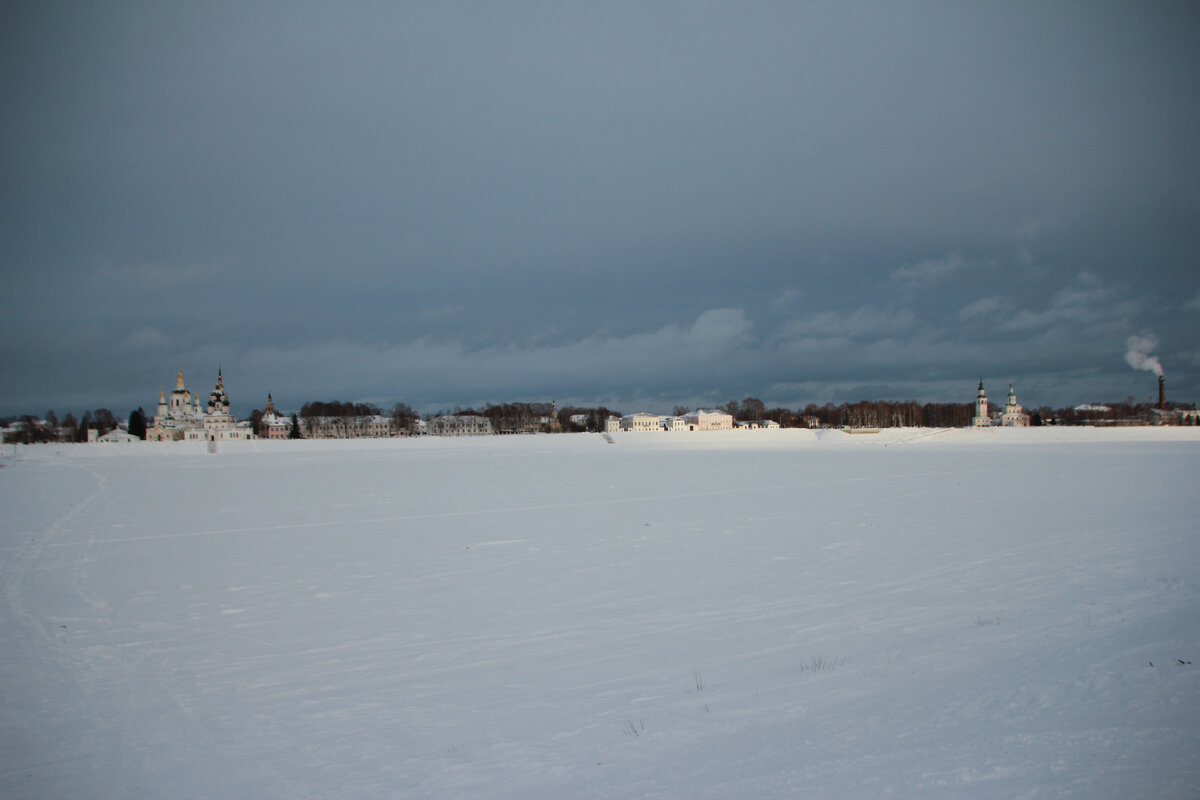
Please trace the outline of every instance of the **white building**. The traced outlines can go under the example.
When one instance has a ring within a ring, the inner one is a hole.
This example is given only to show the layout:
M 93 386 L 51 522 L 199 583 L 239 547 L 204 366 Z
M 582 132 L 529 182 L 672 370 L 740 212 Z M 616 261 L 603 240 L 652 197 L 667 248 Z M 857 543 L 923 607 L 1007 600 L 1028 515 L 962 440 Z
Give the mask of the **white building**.
M 271 393 L 268 393 L 268 399 L 261 420 L 262 429 L 267 439 L 276 440 L 283 440 L 288 438 L 290 434 L 290 420 L 276 412 Z
M 96 441 L 100 443 L 129 443 L 141 441 L 140 437 L 131 434 L 119 428 L 116 428 L 100 437 Z
M 1005 427 L 1028 427 L 1030 423 L 1030 417 L 1021 406 L 1017 403 L 1015 393 L 1011 382 L 1005 407 L 1001 417 L 1001 424 Z
M 201 412 L 199 396 L 193 396 L 186 387 L 181 369 L 177 374 L 176 387 L 168 399 L 160 389 L 160 396 L 153 422 L 147 429 L 146 441 L 227 441 L 253 439 L 253 433 L 245 428 L 240 428 L 229 410 L 229 401 L 224 388 L 222 372 L 219 368 L 215 389 L 210 394 L 207 407 Z
M 146 441 L 164 441 L 181 440 L 185 438 L 185 433 L 188 429 L 202 427 L 203 423 L 203 413 L 200 407 L 198 396 L 193 397 L 185 384 L 181 369 L 177 374 L 176 387 L 168 398 L 160 388 L 160 396 L 152 422 L 147 428 Z
M 736 422 L 736 427 L 740 429 L 779 429 L 781 426 L 774 420 L 765 419 L 763 420 L 754 420 L 740 421 Z
M 620 421 L 620 430 L 624 431 L 643 432 L 651 432 L 663 430 L 659 416 L 643 412 L 623 416 Z
M 683 417 L 679 416 L 664 416 L 660 418 L 660 423 L 663 430 L 673 432 L 686 430 L 686 424 Z
M 239 428 L 236 420 L 230 412 L 229 401 L 224 388 L 221 370 L 219 369 L 216 385 L 210 395 L 200 429 L 190 428 L 185 433 L 185 439 L 197 441 L 227 441 L 248 439 L 252 438 L 252 433 L 243 428 Z
M 989 427 L 991 424 L 991 419 L 988 413 L 988 401 L 982 380 L 980 379 L 977 396 L 975 402 L 975 415 L 972 421 L 973 427 Z
M 322 416 L 304 417 L 300 419 L 305 437 L 312 439 L 341 438 L 385 438 L 395 436 L 398 430 L 393 418 L 385 415 L 367 415 L 363 416 Z
M 451 415 L 436 417 L 428 421 L 428 434 L 435 436 L 453 436 L 490 435 L 495 433 L 490 419 L 486 417 L 473 415 Z
M 733 416 L 727 413 L 713 410 L 698 409 L 683 417 L 688 430 L 700 431 L 705 430 L 729 430 L 733 428 Z

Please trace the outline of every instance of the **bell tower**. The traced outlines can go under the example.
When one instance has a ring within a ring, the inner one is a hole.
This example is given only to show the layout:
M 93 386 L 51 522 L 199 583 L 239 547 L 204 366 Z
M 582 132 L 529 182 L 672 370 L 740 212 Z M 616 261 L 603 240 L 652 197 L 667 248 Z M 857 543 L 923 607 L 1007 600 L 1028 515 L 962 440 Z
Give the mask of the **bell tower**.
M 988 412 L 988 401 L 981 376 L 975 403 L 975 415 L 972 421 L 973 427 L 985 427 L 990 426 L 991 422 Z

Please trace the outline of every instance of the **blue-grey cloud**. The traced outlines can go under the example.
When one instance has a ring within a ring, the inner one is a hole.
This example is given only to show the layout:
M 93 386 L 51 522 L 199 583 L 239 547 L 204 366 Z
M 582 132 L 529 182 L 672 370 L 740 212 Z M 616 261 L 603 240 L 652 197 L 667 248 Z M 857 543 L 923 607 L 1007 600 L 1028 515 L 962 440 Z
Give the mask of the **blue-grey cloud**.
M 1137 395 L 1141 380 L 1123 361 L 1127 336 L 1152 326 L 1178 399 L 1200 395 L 1196 199 L 1200 166 L 1191 154 L 1200 131 L 1200 13 L 1188 5 L 1107 3 L 1011 4 L 574 4 L 70 3 L 13 2 L 0 15 L 0 251 L 6 312 L 0 320 L 0 413 L 146 404 L 181 365 L 198 379 L 226 364 L 236 409 L 243 413 L 266 397 L 404 400 L 429 407 L 552 396 L 669 406 L 753 395 L 789 404 L 862 398 L 860 392 L 959 401 L 980 371 L 1027 379 L 1048 404 Z

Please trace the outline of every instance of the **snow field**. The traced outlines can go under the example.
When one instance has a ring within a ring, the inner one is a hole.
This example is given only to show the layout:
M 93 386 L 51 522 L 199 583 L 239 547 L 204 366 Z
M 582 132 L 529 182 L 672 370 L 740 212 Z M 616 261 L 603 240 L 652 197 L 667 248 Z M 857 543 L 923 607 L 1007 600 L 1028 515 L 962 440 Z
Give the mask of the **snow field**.
M 256 442 L 205 449 L 187 445 L 18 447 L 1 467 L 0 794 L 6 797 L 796 797 L 1193 797 L 1200 793 L 1200 679 L 1189 661 L 1199 654 L 1198 436 L 1188 431 L 1033 431 L 725 432 L 682 435 L 549 436 L 377 442 Z

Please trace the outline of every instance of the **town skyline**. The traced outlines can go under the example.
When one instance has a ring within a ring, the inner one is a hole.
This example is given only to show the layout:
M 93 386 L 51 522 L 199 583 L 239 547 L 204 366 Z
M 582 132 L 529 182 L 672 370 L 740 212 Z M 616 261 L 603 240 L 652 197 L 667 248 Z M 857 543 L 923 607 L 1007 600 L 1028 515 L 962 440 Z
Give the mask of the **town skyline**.
M 860 414 L 863 407 L 908 409 L 908 413 L 923 407 L 957 407 L 964 412 L 974 404 L 977 419 L 979 414 L 979 398 L 992 391 L 989 409 L 998 414 L 997 391 L 984 388 L 988 381 L 981 375 L 970 399 L 931 400 L 862 397 L 854 401 L 788 404 L 772 403 L 755 396 L 732 397 L 723 402 L 642 406 L 580 401 L 560 403 L 557 399 L 531 398 L 493 398 L 475 403 L 414 407 L 403 400 L 378 401 L 367 399 L 349 400 L 327 397 L 319 399 L 309 396 L 290 405 L 286 400 L 278 410 L 272 392 L 268 392 L 263 402 L 234 403 L 226 392 L 222 368 L 218 368 L 215 386 L 211 394 L 188 379 L 182 369 L 177 370 L 171 391 L 163 382 L 156 403 L 132 406 L 128 413 L 140 412 L 148 424 L 168 408 L 200 417 L 213 397 L 220 397 L 218 414 L 229 415 L 229 422 L 251 420 L 259 413 L 278 414 L 285 420 L 294 415 L 309 416 L 309 407 L 336 406 L 374 408 L 376 413 L 389 416 L 402 411 L 404 416 L 427 419 L 439 416 L 481 412 L 511 405 L 526 407 L 593 410 L 606 409 L 619 416 L 646 414 L 668 417 L 709 410 L 727 411 L 738 419 L 776 418 L 779 412 L 789 412 L 799 418 L 817 408 L 825 416 L 831 412 Z M 1021 407 L 1034 412 L 1062 412 L 1072 409 L 1083 412 L 1111 411 L 1106 403 L 1133 408 L 1179 407 L 1195 409 L 1197 404 L 1167 397 L 1161 365 L 1151 356 L 1147 365 L 1137 364 L 1138 351 L 1131 349 L 1127 357 L 1130 362 L 1151 373 L 1158 396 L 1134 397 L 1056 406 L 1044 403 Z M 46 413 L 56 418 L 89 414 L 94 411 L 113 412 L 115 422 L 125 423 L 125 414 L 118 407 L 93 403 L 85 408 L 48 409 Z M 1015 381 L 990 383 L 1006 391 L 1011 401 L 1014 390 Z M 38 414 L 27 411 L 19 414 L 0 415 L 0 419 L 38 418 Z M 747 406 L 771 413 L 747 416 L 745 410 Z M 901 421 L 901 425 L 925 424 Z

